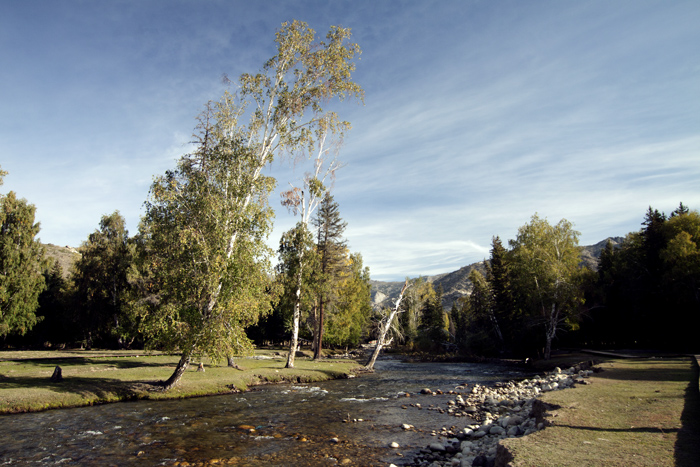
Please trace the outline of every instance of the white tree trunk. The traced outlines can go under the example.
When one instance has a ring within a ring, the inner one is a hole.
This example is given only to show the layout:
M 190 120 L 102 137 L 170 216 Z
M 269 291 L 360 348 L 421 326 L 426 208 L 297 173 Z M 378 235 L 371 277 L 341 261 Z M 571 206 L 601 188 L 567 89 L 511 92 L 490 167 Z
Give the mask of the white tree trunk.
M 408 286 L 408 281 L 407 279 L 395 304 L 394 308 L 389 315 L 390 316 L 384 318 L 380 324 L 379 329 L 379 334 L 377 339 L 377 343 L 368 361 L 365 366 L 365 370 L 372 371 L 375 363 L 380 352 L 385 345 L 387 345 L 386 340 L 386 336 L 391 327 L 393 321 L 399 312 L 400 306 L 404 293 Z
M 294 363 L 295 357 L 298 347 L 298 338 L 300 319 L 300 306 L 301 298 L 302 276 L 302 257 L 300 260 L 299 270 L 297 278 L 297 284 L 293 316 L 292 336 L 290 344 L 290 348 L 287 361 L 285 368 L 294 368 Z

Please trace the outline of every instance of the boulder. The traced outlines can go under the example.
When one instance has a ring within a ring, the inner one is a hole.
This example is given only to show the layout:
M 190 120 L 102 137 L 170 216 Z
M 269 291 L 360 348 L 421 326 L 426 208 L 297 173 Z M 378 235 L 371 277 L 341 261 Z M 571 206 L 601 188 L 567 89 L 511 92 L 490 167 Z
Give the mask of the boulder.
M 436 442 L 437 443 L 432 443 L 429 445 L 429 449 L 432 451 L 437 452 L 444 452 L 446 449 L 444 445 L 440 443 Z

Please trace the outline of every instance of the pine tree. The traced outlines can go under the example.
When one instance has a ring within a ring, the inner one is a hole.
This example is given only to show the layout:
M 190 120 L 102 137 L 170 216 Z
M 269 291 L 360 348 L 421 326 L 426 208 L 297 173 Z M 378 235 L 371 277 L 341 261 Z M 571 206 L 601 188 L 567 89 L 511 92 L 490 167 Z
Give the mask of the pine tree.
M 419 328 L 422 334 L 425 346 L 431 347 L 435 348 L 447 340 L 449 337 L 446 324 L 446 316 L 442 304 L 442 300 L 443 290 L 440 284 L 435 290 L 435 294 L 424 302 L 421 312 L 421 322 Z
M 340 218 L 339 205 L 327 191 L 319 206 L 317 214 L 313 221 L 313 225 L 317 230 L 317 242 L 316 246 L 318 258 L 318 289 L 316 330 L 314 338 L 315 347 L 314 359 L 319 359 L 322 355 L 323 336 L 325 315 L 327 311 L 337 300 L 336 286 L 345 266 L 344 259 L 347 249 L 343 234 L 347 224 Z
M 500 343 L 502 348 L 512 346 L 514 334 L 521 333 L 521 327 L 516 324 L 516 308 L 513 294 L 511 266 L 507 251 L 499 237 L 492 237 L 492 245 L 490 261 L 487 267 L 486 279 L 489 284 L 492 296 L 491 301 L 493 319 L 497 326 Z

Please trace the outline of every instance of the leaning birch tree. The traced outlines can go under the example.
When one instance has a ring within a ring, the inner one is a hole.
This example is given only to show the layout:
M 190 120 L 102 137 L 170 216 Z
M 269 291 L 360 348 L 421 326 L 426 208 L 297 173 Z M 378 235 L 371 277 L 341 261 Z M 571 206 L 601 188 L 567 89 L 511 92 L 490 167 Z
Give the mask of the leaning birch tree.
M 400 311 L 401 303 L 405 292 L 409 285 L 409 281 L 406 280 L 392 310 L 387 310 L 379 321 L 377 342 L 373 351 L 365 366 L 365 370 L 372 371 L 375 363 L 382 348 L 391 343 L 391 340 L 387 341 L 386 338 L 395 318 Z
M 259 293 L 268 284 L 269 254 L 260 240 L 270 231 L 271 213 L 266 203 L 275 180 L 261 174 L 277 155 L 311 151 L 317 144 L 319 127 L 331 134 L 342 134 L 350 125 L 340 120 L 335 112 L 324 110 L 323 105 L 332 99 L 363 98 L 362 88 L 351 80 L 355 57 L 361 53 L 358 45 L 348 42 L 351 30 L 332 26 L 324 41 L 316 41 L 314 31 L 304 22 L 283 23 L 276 35 L 277 51 L 258 74 L 241 74 L 236 94 L 226 93 L 220 101 L 208 107 L 200 121 L 197 150 L 179 161 L 177 168 L 154 180 L 143 223 L 143 232 L 151 259 L 147 269 L 153 273 L 155 285 L 161 292 L 159 306 L 149 306 L 144 318 L 150 334 L 166 348 L 179 351 L 181 358 L 173 374 L 163 385 L 168 389 L 177 383 L 195 355 L 206 353 L 217 358 L 250 346 L 243 328 L 267 307 Z

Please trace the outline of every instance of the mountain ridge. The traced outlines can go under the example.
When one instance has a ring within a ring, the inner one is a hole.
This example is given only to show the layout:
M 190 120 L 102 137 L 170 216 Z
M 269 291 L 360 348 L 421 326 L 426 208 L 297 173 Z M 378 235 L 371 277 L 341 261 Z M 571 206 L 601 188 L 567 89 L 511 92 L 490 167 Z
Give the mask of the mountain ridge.
M 480 261 L 463 267 L 455 271 L 429 276 L 419 276 L 436 285 L 442 285 L 443 291 L 443 308 L 449 310 L 458 299 L 471 293 L 472 286 L 468 278 L 471 271 L 475 269 L 485 276 L 486 272 L 486 261 Z M 385 307 L 390 307 L 397 299 L 404 282 L 382 281 L 370 280 L 372 305 L 376 310 Z M 581 247 L 581 264 L 593 270 L 597 270 L 598 260 L 609 239 L 615 247 L 623 241 L 625 237 L 609 237 L 595 244 Z

